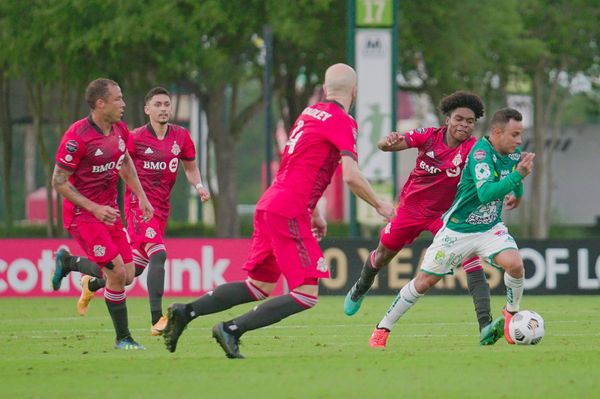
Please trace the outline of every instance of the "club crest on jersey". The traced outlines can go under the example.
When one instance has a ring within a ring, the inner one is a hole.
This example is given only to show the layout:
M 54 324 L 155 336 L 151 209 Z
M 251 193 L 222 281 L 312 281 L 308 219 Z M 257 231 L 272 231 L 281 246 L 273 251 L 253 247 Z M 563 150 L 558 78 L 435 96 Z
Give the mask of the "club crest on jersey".
M 119 145 L 119 150 L 123 152 L 124 151 L 125 151 L 126 146 L 124 140 L 120 137 L 119 136 L 119 140 L 118 147 Z
M 78 142 L 75 140 L 69 140 L 65 145 L 66 150 L 70 153 L 73 153 L 77 151 L 78 147 Z
M 328 266 L 327 262 L 324 257 L 320 257 L 318 261 L 317 262 L 317 270 L 321 272 L 327 272 L 328 270 Z
M 145 235 L 147 238 L 152 239 L 157 235 L 156 231 L 151 227 L 148 227 L 146 230 Z
M 94 245 L 93 250 L 94 254 L 96 257 L 100 257 L 104 256 L 106 252 L 106 248 L 104 246 L 100 245 Z
M 483 150 L 478 150 L 474 152 L 473 157 L 476 161 L 480 161 L 484 159 L 486 156 L 487 155 L 485 151 Z
M 180 154 L 181 150 L 179 146 L 176 142 L 174 142 L 172 147 L 171 152 L 176 156 Z

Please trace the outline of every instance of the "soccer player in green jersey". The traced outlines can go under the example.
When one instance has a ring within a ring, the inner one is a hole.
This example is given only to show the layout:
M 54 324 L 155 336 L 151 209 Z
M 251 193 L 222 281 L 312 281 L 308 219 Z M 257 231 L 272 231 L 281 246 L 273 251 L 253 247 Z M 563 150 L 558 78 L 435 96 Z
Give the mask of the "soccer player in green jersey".
M 445 275 L 450 274 L 468 257 L 475 255 L 485 259 L 493 266 L 505 270 L 504 281 L 507 288 L 507 303 L 503 311 L 504 316 L 497 319 L 481 331 L 481 345 L 493 344 L 504 334 L 508 342 L 512 343 L 505 330 L 512 315 L 518 311 L 523 292 L 524 272 L 523 262 L 515 242 L 501 219 L 502 208 L 511 209 L 517 206 L 523 193 L 522 180 L 532 172 L 534 153 L 521 153 L 519 147 L 522 142 L 523 127 L 521 114 L 513 108 L 502 108 L 494 114 L 491 121 L 491 134 L 478 140 L 469 154 L 466 166 L 463 172 L 453 204 L 443 216 L 444 225 L 435 236 L 433 242 L 427 250 L 417 276 L 402 288 L 384 317 L 378 324 L 374 333 L 383 331 L 389 333 L 394 323 L 401 317 L 433 286 Z

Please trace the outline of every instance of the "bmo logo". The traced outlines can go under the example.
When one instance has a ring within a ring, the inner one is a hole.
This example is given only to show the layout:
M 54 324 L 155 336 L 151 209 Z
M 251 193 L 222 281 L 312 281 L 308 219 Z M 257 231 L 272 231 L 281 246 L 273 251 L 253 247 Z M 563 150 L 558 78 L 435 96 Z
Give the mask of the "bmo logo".
M 149 170 L 166 170 L 168 165 L 168 169 L 172 172 L 176 172 L 178 167 L 178 160 L 177 158 L 173 158 L 167 165 L 167 162 L 163 161 L 155 161 L 157 162 L 149 161 L 144 161 L 143 166 L 144 169 Z
M 441 172 L 441 169 L 437 168 L 438 167 L 431 166 L 427 164 L 423 161 L 421 161 L 419 165 L 420 168 L 426 171 L 431 174 L 437 174 Z
M 125 154 L 122 154 L 119 159 L 115 162 L 116 161 L 109 162 L 102 165 L 94 165 L 93 164 L 91 173 L 100 173 L 109 171 L 115 169 L 120 170 L 122 166 L 125 156 Z

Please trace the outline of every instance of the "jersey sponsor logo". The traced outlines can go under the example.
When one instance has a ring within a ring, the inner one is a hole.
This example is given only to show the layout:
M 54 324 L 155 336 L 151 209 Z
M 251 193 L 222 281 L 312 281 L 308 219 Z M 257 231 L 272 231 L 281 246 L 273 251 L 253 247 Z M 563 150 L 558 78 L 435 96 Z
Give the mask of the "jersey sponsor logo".
M 459 166 L 462 162 L 462 157 L 460 153 L 459 153 L 453 158 L 452 163 L 455 166 Z
M 437 168 L 438 167 L 431 166 L 426 163 L 423 161 L 421 161 L 419 165 L 420 168 L 426 171 L 431 174 L 437 174 L 441 172 L 441 169 Z
M 75 140 L 69 140 L 65 145 L 66 150 L 70 153 L 73 153 L 77 151 L 78 147 L 78 142 Z
M 483 150 L 478 150 L 474 152 L 473 157 L 476 161 L 480 161 L 484 159 L 486 157 L 487 153 Z
M 115 162 L 116 161 L 109 162 L 102 165 L 94 165 L 93 164 L 91 173 L 100 173 L 108 171 L 114 169 L 120 170 L 122 166 L 124 159 L 124 154 L 122 154 L 119 159 Z
M 155 152 L 149 147 L 148 146 L 144 153 L 145 154 L 152 154 Z
M 500 179 L 503 179 L 507 177 L 510 173 L 510 171 L 508 170 L 502 170 L 500 175 Z
M 466 222 L 473 225 L 490 224 L 494 222 L 498 216 L 498 206 L 499 200 L 481 205 L 476 209 L 467 217 Z
M 447 176 L 451 178 L 459 176 L 461 172 L 461 170 L 460 166 L 456 166 L 458 167 L 446 169 L 446 172 Z
M 124 141 L 121 137 L 119 137 L 119 141 L 118 146 L 119 146 L 119 150 L 123 152 L 124 150 L 125 152 L 126 145 Z
M 426 153 L 427 156 L 433 159 L 435 159 L 435 156 L 433 151 L 430 151 Z
M 95 156 L 99 156 L 104 155 L 104 154 L 99 147 L 95 152 L 94 154 Z
M 181 150 L 179 146 L 176 142 L 174 142 L 172 147 L 171 151 L 176 157 L 181 151 Z
M 318 261 L 317 262 L 317 270 L 320 272 L 327 272 L 329 268 L 327 262 L 324 257 L 320 257 Z
M 150 161 L 144 161 L 143 164 L 143 169 L 152 170 L 166 170 L 167 168 L 167 163 L 163 161 L 154 161 L 156 162 Z
M 169 170 L 174 173 L 177 171 L 179 159 L 177 158 L 173 158 L 169 163 Z
M 491 172 L 488 164 L 483 162 L 475 165 L 475 171 L 476 179 L 479 180 L 484 180 L 488 179 L 491 175 Z
M 93 250 L 95 256 L 97 257 L 101 257 L 105 255 L 106 251 L 106 247 L 105 247 L 101 245 L 94 245 Z
M 147 238 L 152 239 L 157 235 L 156 231 L 151 227 L 148 227 L 146 230 L 145 235 Z
M 519 161 L 520 159 L 521 154 L 519 153 L 508 154 L 509 159 L 513 160 L 514 161 Z

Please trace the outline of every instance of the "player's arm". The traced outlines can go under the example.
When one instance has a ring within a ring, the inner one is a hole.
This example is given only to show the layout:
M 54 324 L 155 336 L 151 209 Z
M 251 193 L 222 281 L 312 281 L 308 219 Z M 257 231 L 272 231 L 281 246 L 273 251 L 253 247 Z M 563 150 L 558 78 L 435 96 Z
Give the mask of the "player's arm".
M 207 189 L 203 186 L 199 169 L 195 160 L 182 160 L 184 170 L 186 177 L 188 181 L 195 189 L 200 197 L 202 202 L 208 201 L 210 198 L 210 194 Z
M 140 210 L 142 210 L 145 220 L 149 220 L 153 217 L 154 210 L 147 197 L 142 187 L 139 179 L 132 159 L 128 152 L 125 152 L 123 163 L 119 171 L 121 177 L 139 199 Z
M 311 216 L 311 223 L 312 233 L 317 240 L 319 241 L 326 235 L 327 231 L 327 223 L 321 214 L 317 205 L 314 209 Z
M 389 220 L 395 215 L 395 209 L 393 205 L 385 201 L 381 201 L 369 183 L 360 170 L 357 162 L 353 157 L 347 156 L 342 156 L 341 163 L 342 164 L 343 180 L 348 186 L 353 193 L 375 208 L 378 213 Z
M 519 185 L 522 185 L 523 178 L 530 174 L 533 168 L 533 159 L 536 155 L 532 153 L 529 153 L 523 156 L 516 169 L 503 179 L 499 181 L 492 181 L 486 180 L 491 176 L 487 175 L 493 166 L 493 163 L 484 162 L 474 163 L 475 170 L 473 174 L 478 180 L 476 184 L 478 196 L 482 203 L 486 203 L 503 197 L 515 190 L 519 191 Z M 483 163 L 488 166 L 478 171 L 477 168 L 482 168 Z
M 396 132 L 392 132 L 392 133 L 382 138 L 378 143 L 378 148 L 383 151 L 387 152 L 396 151 L 401 151 L 410 148 L 410 147 L 405 138 L 403 134 Z
M 119 215 L 119 210 L 105 205 L 100 205 L 95 202 L 90 200 L 79 192 L 69 181 L 69 177 L 74 173 L 55 165 L 52 178 L 52 185 L 55 191 L 75 205 L 88 211 L 94 215 L 99 220 L 111 226 Z

